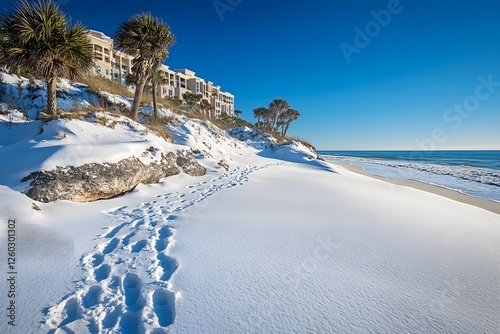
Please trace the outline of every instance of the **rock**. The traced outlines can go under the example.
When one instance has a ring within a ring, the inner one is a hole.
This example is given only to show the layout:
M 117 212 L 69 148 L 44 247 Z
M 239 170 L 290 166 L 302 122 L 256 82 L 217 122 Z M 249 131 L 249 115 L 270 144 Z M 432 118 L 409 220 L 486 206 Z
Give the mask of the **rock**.
M 179 152 L 171 152 L 165 153 L 161 152 L 161 160 L 145 165 L 138 158 L 134 157 L 122 160 L 117 163 L 107 163 L 101 164 L 93 163 L 80 166 L 57 167 L 55 170 L 34 172 L 21 180 L 22 182 L 31 181 L 30 188 L 25 195 L 35 200 L 46 203 L 58 200 L 68 200 L 78 202 L 88 202 L 112 197 L 131 190 L 140 183 L 146 184 L 157 183 L 163 178 L 184 172 L 192 176 L 200 176 L 205 174 L 206 169 L 198 163 L 191 153 Z
M 177 160 L 176 162 L 179 167 L 183 170 L 183 172 L 191 176 L 200 176 L 205 175 L 206 171 L 206 169 L 197 162 L 193 154 L 192 153 L 178 152 Z
M 224 160 L 220 160 L 217 164 L 222 167 L 227 171 L 229 171 L 229 165 L 227 163 L 226 164 Z

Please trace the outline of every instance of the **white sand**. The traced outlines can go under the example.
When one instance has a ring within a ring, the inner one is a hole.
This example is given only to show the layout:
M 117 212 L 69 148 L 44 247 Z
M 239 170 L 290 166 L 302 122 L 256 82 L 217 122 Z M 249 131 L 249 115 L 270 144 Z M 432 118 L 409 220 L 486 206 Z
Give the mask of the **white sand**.
M 336 167 L 329 169 L 315 163 L 297 164 L 253 156 L 254 164 L 238 167 L 226 173 L 194 178 L 181 175 L 157 186 L 141 186 L 132 194 L 112 200 L 86 204 L 60 203 L 42 205 L 41 213 L 30 210 L 30 201 L 2 187 L 2 196 L 11 198 L 5 217 L 18 217 L 19 248 L 18 327 L 9 333 L 67 332 L 88 333 L 225 333 L 497 333 L 500 326 L 500 215 L 430 193 L 381 181 Z M 2 334 L 7 323 L 1 322 Z
M 208 205 L 188 210 L 170 223 L 177 231 L 173 255 L 181 264 L 173 279 L 173 286 L 181 295 L 176 305 L 175 333 L 473 333 L 499 333 L 500 327 L 500 216 L 472 206 L 468 206 L 433 194 L 376 180 L 338 168 L 336 173 L 299 165 L 291 165 L 266 169 L 252 174 L 249 183 L 211 198 Z

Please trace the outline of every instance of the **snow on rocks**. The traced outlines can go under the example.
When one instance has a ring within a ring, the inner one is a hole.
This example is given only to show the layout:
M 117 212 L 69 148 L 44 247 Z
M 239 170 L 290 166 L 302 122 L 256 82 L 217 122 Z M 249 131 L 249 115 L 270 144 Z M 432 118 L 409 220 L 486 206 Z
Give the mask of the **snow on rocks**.
M 161 152 L 159 161 L 145 165 L 137 158 L 133 157 L 122 160 L 117 163 L 106 163 L 100 164 L 92 163 L 77 167 L 72 166 L 58 167 L 54 170 L 33 172 L 20 181 L 25 182 L 30 181 L 30 189 L 26 192 L 26 196 L 41 202 L 51 202 L 57 200 L 69 200 L 77 202 L 85 202 L 108 198 L 131 190 L 139 183 L 147 184 L 159 182 L 163 178 L 178 174 L 182 171 L 191 176 L 200 176 L 205 174 L 205 168 L 198 163 L 192 154 L 169 152 L 165 154 Z M 144 154 L 149 155 L 149 150 Z
M 108 104 L 118 107 L 120 110 L 125 111 L 130 110 L 132 105 L 133 99 L 119 95 L 115 94 L 112 94 L 105 91 L 100 91 L 99 94 Z
M 2 139 L 5 143 L 0 152 L 0 156 L 5 159 L 0 177 L 0 183 L 7 185 L 16 190 L 22 191 L 35 200 L 46 202 L 63 199 L 77 201 L 89 201 L 109 197 L 128 191 L 140 183 L 156 183 L 162 178 L 183 172 L 193 176 L 203 175 L 206 171 L 194 158 L 188 147 L 173 144 L 158 136 L 143 125 L 124 117 L 101 112 L 97 112 L 84 119 L 57 119 L 44 124 L 37 122 L 25 122 L 23 126 L 33 123 L 31 134 L 38 132 L 32 137 L 12 143 Z

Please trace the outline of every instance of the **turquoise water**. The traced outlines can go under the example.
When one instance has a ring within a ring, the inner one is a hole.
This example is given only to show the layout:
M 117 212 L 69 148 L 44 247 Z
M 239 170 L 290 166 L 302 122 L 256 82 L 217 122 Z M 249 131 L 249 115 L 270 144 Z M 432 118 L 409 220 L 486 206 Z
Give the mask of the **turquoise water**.
M 500 151 L 318 151 L 327 160 L 347 162 L 361 167 L 372 174 L 399 179 L 410 179 L 459 191 L 472 196 L 500 202 Z

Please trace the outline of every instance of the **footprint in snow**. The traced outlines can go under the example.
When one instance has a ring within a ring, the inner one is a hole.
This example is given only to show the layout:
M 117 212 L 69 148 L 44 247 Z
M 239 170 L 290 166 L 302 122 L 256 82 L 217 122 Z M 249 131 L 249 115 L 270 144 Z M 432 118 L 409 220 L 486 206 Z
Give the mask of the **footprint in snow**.
M 142 317 L 141 312 L 127 311 L 122 315 L 120 323 L 120 332 L 118 333 L 125 334 L 140 334 L 144 333 L 144 329 L 142 327 L 141 329 Z
M 85 295 L 82 300 L 82 305 L 86 308 L 90 308 L 94 306 L 99 302 L 99 298 L 103 291 L 102 287 L 98 285 L 93 285 L 95 286 L 91 286 Z
M 144 240 L 144 239 L 137 242 L 132 246 L 131 250 L 133 253 L 137 253 L 141 251 L 147 244 L 147 240 Z
M 168 245 L 168 241 L 164 239 L 158 239 L 155 244 L 155 250 L 158 252 L 164 251 L 167 247 Z
M 131 232 L 122 239 L 122 245 L 127 246 L 129 244 L 130 240 L 130 238 L 131 238 L 136 234 L 135 232 Z
M 119 242 L 119 239 L 115 238 L 109 241 L 109 242 L 104 248 L 102 252 L 104 254 L 108 254 L 110 253 L 115 249 Z
M 115 307 L 111 308 L 111 311 L 106 313 L 102 321 L 102 327 L 106 329 L 111 328 L 112 328 L 117 324 L 119 317 L 122 313 L 122 306 L 120 305 L 116 305 Z
M 166 327 L 174 323 L 175 317 L 175 307 L 174 309 L 175 301 L 175 294 L 171 291 L 169 291 L 163 288 L 159 288 L 154 291 L 152 298 L 153 300 L 153 307 L 159 323 L 161 327 Z
M 111 238 L 115 236 L 120 230 L 121 229 L 126 225 L 126 222 L 115 227 L 103 237 L 107 238 Z
M 94 275 L 97 282 L 99 282 L 108 278 L 111 271 L 111 267 L 107 264 L 103 264 L 102 266 L 98 268 L 94 271 Z
M 135 274 L 130 274 L 130 273 L 125 276 L 122 283 L 125 297 L 125 303 L 130 310 L 136 311 L 142 307 L 140 300 L 141 282 L 139 277 Z
M 96 253 L 92 255 L 92 266 L 95 267 L 99 266 L 104 260 L 104 255 L 100 253 Z
M 164 281 L 168 281 L 176 270 L 178 266 L 178 262 L 174 259 L 168 256 L 163 253 L 158 253 L 157 258 L 161 267 L 163 271 L 163 273 L 161 277 L 160 276 L 160 280 Z
M 72 322 L 82 318 L 82 311 L 79 303 L 77 299 L 78 298 L 72 298 L 68 300 L 67 300 L 65 304 L 64 309 L 66 317 L 59 325 L 59 327 L 62 327 Z

